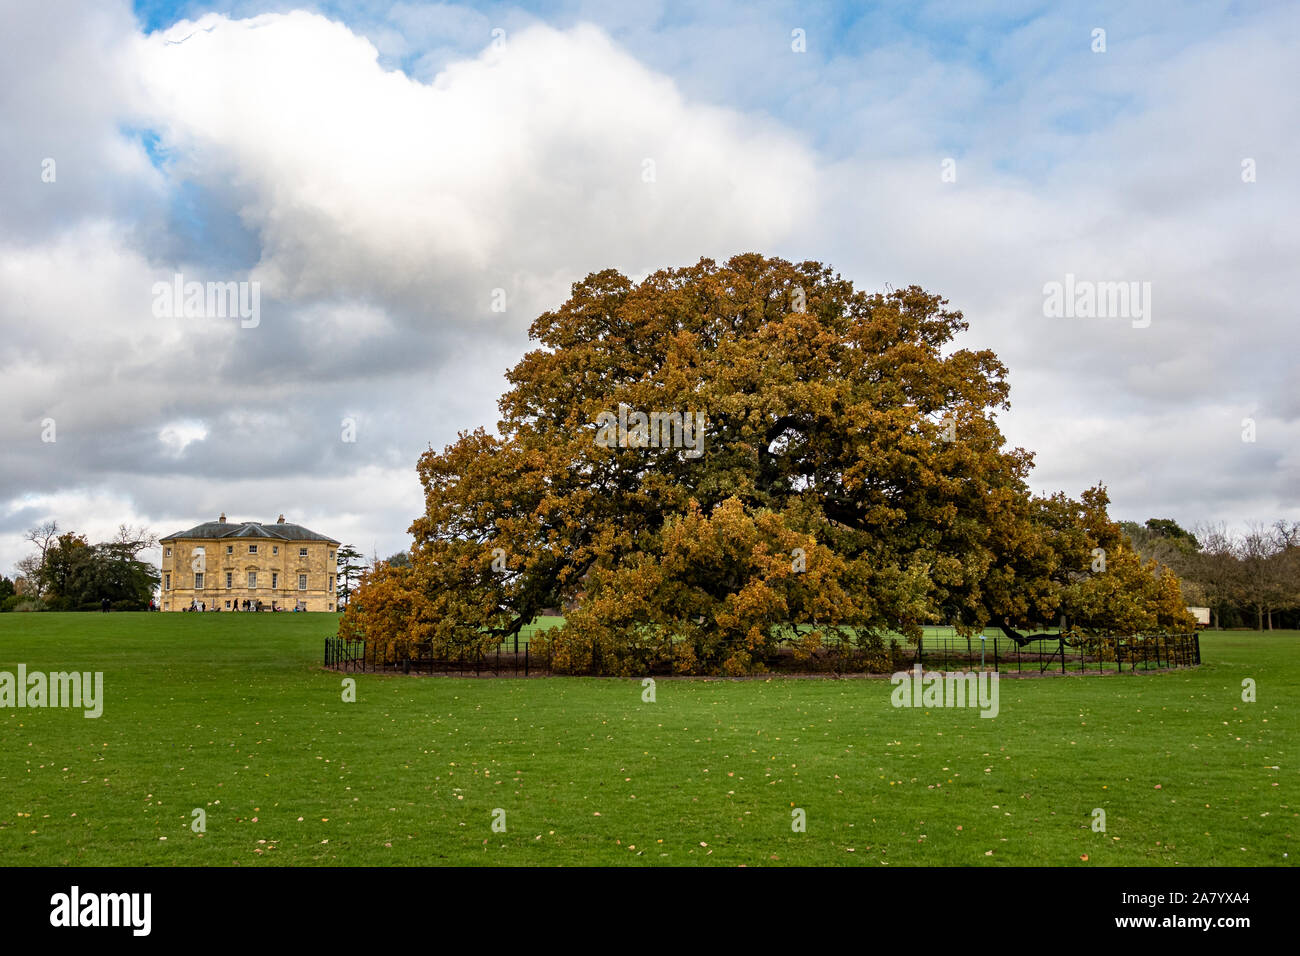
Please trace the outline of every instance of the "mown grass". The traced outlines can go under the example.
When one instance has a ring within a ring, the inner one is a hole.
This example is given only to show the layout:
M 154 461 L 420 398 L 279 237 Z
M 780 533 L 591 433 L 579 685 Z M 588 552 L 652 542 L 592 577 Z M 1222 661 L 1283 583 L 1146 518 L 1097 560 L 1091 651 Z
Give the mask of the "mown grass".
M 654 703 L 644 703 L 639 680 L 566 678 L 515 680 L 356 675 L 356 703 L 342 701 L 343 675 L 320 670 L 322 641 L 337 625 L 330 615 L 8 614 L 0 616 L 0 669 L 103 671 L 106 703 L 98 720 L 70 710 L 0 710 L 0 859 L 7 865 L 651 864 L 770 865 L 1290 865 L 1298 820 L 1295 799 L 1300 632 L 1204 634 L 1202 668 L 1178 672 L 1002 680 L 998 718 L 981 720 L 976 710 L 909 710 L 890 707 L 890 683 L 882 679 L 659 680 Z M 1258 702 L 1242 702 L 1242 679 L 1257 681 Z M 795 808 L 806 811 L 807 832 L 791 832 Z M 1094 807 L 1106 810 L 1106 832 L 1091 829 Z M 190 829 L 196 807 L 206 812 L 206 833 Z M 505 810 L 505 833 L 491 830 L 495 809 Z

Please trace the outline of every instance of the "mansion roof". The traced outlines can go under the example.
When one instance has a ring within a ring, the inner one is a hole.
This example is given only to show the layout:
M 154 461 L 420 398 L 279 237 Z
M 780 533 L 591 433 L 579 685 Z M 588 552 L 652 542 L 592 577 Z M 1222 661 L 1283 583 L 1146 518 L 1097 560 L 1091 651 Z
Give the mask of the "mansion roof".
M 285 522 L 282 518 L 275 522 L 229 522 L 222 520 L 205 522 L 185 531 L 178 532 L 159 539 L 164 542 L 179 539 L 262 538 L 276 540 L 301 541 L 310 540 L 327 541 L 338 545 L 336 540 L 296 524 Z

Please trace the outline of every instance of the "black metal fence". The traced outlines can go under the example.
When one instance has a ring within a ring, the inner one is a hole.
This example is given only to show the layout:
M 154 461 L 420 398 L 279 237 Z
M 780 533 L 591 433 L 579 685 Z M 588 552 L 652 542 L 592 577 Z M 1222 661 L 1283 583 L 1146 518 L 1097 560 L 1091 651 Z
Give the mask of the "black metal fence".
M 324 666 L 331 669 L 348 670 L 365 670 L 364 661 L 365 641 L 333 637 L 325 639 L 324 654 Z
M 887 645 L 861 646 L 846 642 L 821 648 L 810 655 L 798 655 L 785 646 L 758 660 L 767 670 L 777 673 L 890 673 L 918 666 L 927 671 L 984 670 L 1027 676 L 1066 674 L 1118 673 L 1196 666 L 1201 663 L 1198 633 L 1084 639 L 1055 636 L 1020 644 L 1001 634 L 986 639 L 929 633 L 914 644 L 896 638 Z M 362 639 L 325 638 L 324 667 L 341 671 L 492 676 L 606 675 L 598 647 L 593 647 L 588 666 L 555 670 L 549 650 L 535 651 L 529 642 L 501 645 L 489 653 L 476 649 L 434 654 L 431 645 L 418 645 L 400 654 L 378 652 Z M 672 665 L 661 658 L 638 673 L 672 673 Z
M 368 672 L 446 674 L 462 676 L 544 676 L 552 673 L 550 655 L 539 655 L 525 642 L 517 652 L 499 646 L 493 654 L 468 649 L 448 654 L 434 654 L 430 646 L 414 646 L 406 654 L 381 656 L 372 649 L 367 653 L 366 640 L 360 639 L 325 638 L 324 664 L 327 668 L 349 672 Z
M 1002 673 L 1035 674 L 1104 673 L 1197 666 L 1200 662 L 1199 634 L 1181 633 L 1118 638 L 1069 638 L 1058 635 L 1021 644 L 1001 635 L 982 640 L 977 636 L 969 639 L 952 636 L 922 638 L 917 644 L 908 646 L 912 653 L 908 667 L 918 663 L 926 670 L 961 670 L 988 669 Z

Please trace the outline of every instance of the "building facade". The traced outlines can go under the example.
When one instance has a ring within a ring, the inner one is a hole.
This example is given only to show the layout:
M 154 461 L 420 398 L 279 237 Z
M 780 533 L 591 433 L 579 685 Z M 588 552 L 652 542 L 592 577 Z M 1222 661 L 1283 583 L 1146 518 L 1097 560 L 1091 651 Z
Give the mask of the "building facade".
M 275 523 L 228 522 L 224 513 L 217 520 L 159 539 L 162 550 L 161 611 L 188 611 L 201 604 L 207 610 L 231 611 L 249 609 L 332 612 L 337 610 L 336 560 L 339 541 L 286 521 L 282 514 Z

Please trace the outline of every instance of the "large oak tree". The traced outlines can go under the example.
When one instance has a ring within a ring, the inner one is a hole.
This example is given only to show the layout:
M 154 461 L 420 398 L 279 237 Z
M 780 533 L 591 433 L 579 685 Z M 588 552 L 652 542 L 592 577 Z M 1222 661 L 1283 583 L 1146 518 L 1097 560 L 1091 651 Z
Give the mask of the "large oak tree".
M 411 527 L 415 540 L 411 567 L 379 566 L 352 597 L 341 630 L 390 646 L 429 640 L 441 648 L 494 646 L 548 608 L 565 607 L 565 625 L 548 636 L 558 665 L 626 673 L 669 658 L 679 671 L 740 673 L 753 670 L 783 641 L 811 653 L 820 642 L 843 639 L 869 644 L 891 630 L 914 634 L 928 621 L 951 622 L 970 630 L 992 625 L 1023 641 L 1022 629 L 1060 617 L 1091 633 L 1124 634 L 1189 625 L 1173 574 L 1140 561 L 1108 514 L 1104 489 L 1038 499 L 1026 486 L 1033 455 L 1006 445 L 995 418 L 1009 404 L 1005 368 L 992 351 L 953 347 L 967 322 L 940 297 L 916 287 L 867 295 L 824 265 L 747 255 L 654 273 L 638 284 L 610 269 L 575 284 L 568 302 L 535 320 L 529 334 L 539 345 L 510 370 L 496 435 L 479 428 L 418 462 L 427 508 Z M 702 444 L 639 441 L 635 429 L 612 447 L 601 424 L 619 415 L 635 423 L 635 412 L 703 416 Z

